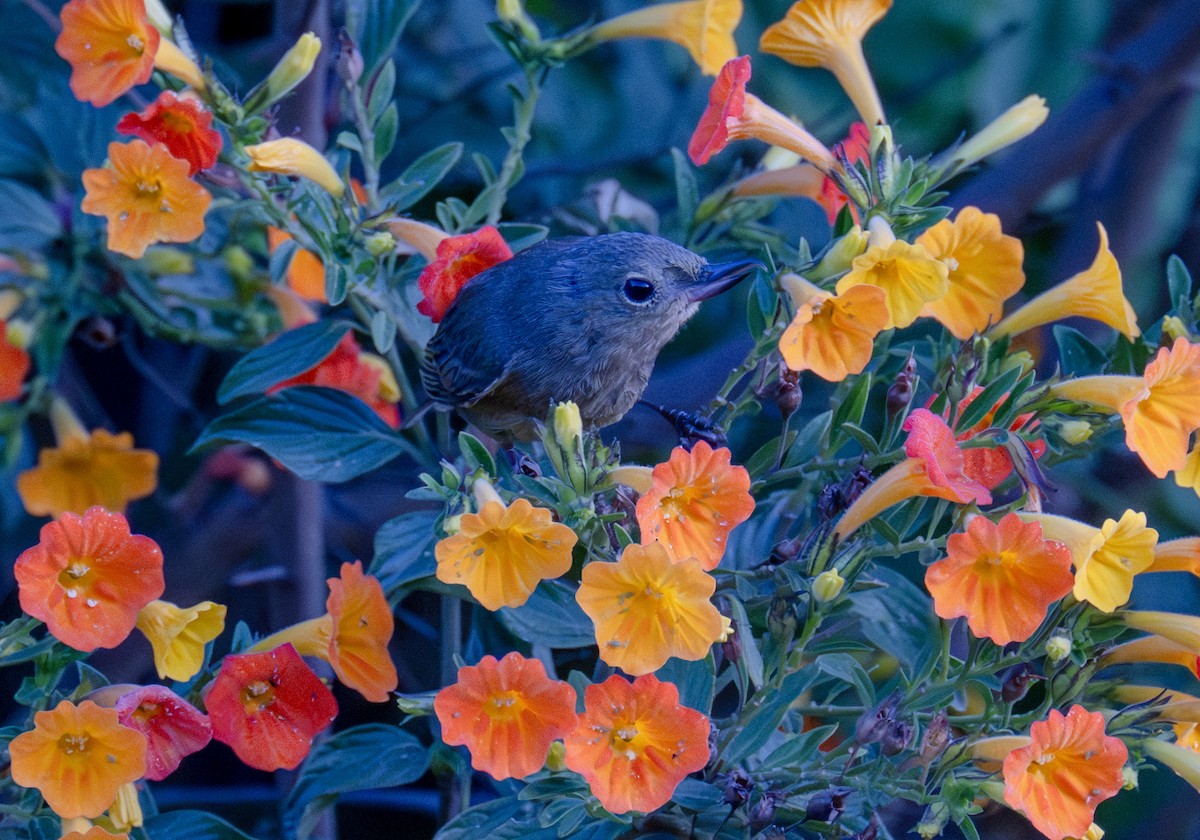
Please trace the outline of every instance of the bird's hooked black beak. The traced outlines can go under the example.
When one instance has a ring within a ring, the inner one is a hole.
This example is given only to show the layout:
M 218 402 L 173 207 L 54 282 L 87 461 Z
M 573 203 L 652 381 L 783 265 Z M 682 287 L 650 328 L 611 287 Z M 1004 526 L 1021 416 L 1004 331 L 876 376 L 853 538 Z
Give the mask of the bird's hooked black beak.
M 752 260 L 744 260 L 723 263 L 711 264 L 705 267 L 701 280 L 690 287 L 687 291 L 688 301 L 695 303 L 711 298 L 731 288 L 756 270 L 763 267 L 759 262 Z

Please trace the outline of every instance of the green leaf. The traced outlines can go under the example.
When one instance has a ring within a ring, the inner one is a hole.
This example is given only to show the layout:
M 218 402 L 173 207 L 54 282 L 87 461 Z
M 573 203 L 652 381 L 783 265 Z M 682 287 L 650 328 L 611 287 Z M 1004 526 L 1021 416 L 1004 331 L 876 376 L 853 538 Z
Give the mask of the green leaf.
M 364 78 L 371 78 L 382 63 L 392 56 L 405 26 L 418 4 L 412 0 L 350 0 L 346 4 L 346 29 L 360 49 L 364 62 Z
M 282 332 L 275 340 L 246 354 L 230 370 L 217 391 L 218 402 L 224 404 L 238 397 L 262 393 L 277 384 L 311 369 L 330 355 L 352 325 L 347 322 L 334 320 L 317 322 Z
M 381 67 L 372 83 L 367 104 L 367 111 L 368 119 L 372 125 L 378 123 L 383 116 L 389 105 L 393 105 L 393 98 L 396 76 L 395 61 L 388 59 Z
M 531 644 L 540 644 L 553 648 L 576 648 L 587 647 L 595 644 L 595 637 L 592 631 L 592 622 L 577 604 L 574 590 L 561 581 L 543 581 L 523 606 L 515 608 L 502 608 L 496 614 L 502 624 L 517 637 Z
M 496 476 L 496 465 L 494 459 L 482 442 L 472 435 L 466 432 L 461 432 L 458 439 L 459 447 L 469 471 L 482 470 L 490 476 Z
M 346 268 L 338 263 L 331 260 L 325 263 L 324 267 L 325 279 L 325 290 L 328 303 L 332 306 L 340 305 L 346 298 L 349 280 Z
M 375 128 L 374 149 L 376 162 L 382 163 L 391 153 L 395 145 L 399 124 L 398 110 L 395 102 L 388 105 Z
M 872 376 L 869 372 L 858 376 L 843 399 L 835 406 L 830 427 L 830 441 L 829 454 L 836 454 L 845 438 L 843 424 L 851 424 L 861 426 L 872 382 Z
M 292 238 L 288 238 L 279 244 L 270 254 L 268 266 L 269 274 L 273 283 L 282 284 L 293 259 L 300 248 L 299 244 Z
M 27 252 L 43 248 L 61 234 L 61 221 L 53 205 L 35 190 L 14 181 L 4 180 L 0 182 L 0 205 L 5 209 L 0 218 L 0 250 L 9 250 Z
M 1063 373 L 1068 376 L 1082 376 L 1096 373 L 1103 369 L 1108 360 L 1108 355 L 1098 348 L 1080 332 L 1072 328 L 1060 324 L 1054 326 L 1052 331 L 1058 348 Z
M 436 835 L 436 840 L 478 840 L 482 838 L 498 840 L 500 830 L 520 829 L 523 836 L 538 826 L 531 806 L 512 797 L 503 797 L 467 809 L 441 828 Z
M 655 672 L 658 679 L 675 684 L 679 690 L 681 704 L 707 715 L 711 712 L 715 683 L 715 666 L 711 651 L 703 660 L 689 661 L 672 658 Z
M 775 733 L 792 703 L 811 686 L 817 675 L 815 667 L 787 675 L 778 691 L 759 696 L 760 707 L 750 719 L 732 738 L 718 758 L 725 768 L 735 767 L 762 748 Z
M 1022 368 L 1014 367 L 1001 375 L 981 391 L 959 415 L 955 425 L 956 432 L 970 429 L 983 419 L 994 406 L 1010 391 L 1022 375 Z
M 162 813 L 146 817 L 143 830 L 150 840 L 255 840 L 252 836 L 241 831 L 216 815 L 204 811 L 188 810 L 182 810 Z
M 882 566 L 877 566 L 866 579 L 879 583 L 883 587 L 853 593 L 851 597 L 851 612 L 857 616 L 864 636 L 880 648 L 895 656 L 910 673 L 923 656 L 931 655 L 937 646 L 930 641 L 938 638 L 938 625 L 929 596 L 920 588 L 897 572 Z
M 450 142 L 442 145 L 424 154 L 411 164 L 400 176 L 381 190 L 381 201 L 397 212 L 405 211 L 430 192 L 460 160 L 464 148 L 462 142 Z M 441 220 L 444 227 L 446 220 Z
M 373 344 L 378 352 L 382 354 L 388 352 L 394 344 L 396 336 L 396 324 L 386 312 L 381 310 L 375 312 L 371 319 L 370 330 Z
M 403 786 L 414 782 L 425 774 L 429 761 L 428 751 L 418 739 L 393 724 L 369 723 L 345 729 L 319 745 L 305 761 L 299 777 L 286 802 L 284 814 L 284 835 L 305 839 L 310 832 L 304 830 L 304 825 L 311 825 L 315 814 L 332 804 L 338 795 L 354 791 Z
M 677 207 L 680 219 L 680 224 L 684 231 L 690 230 L 694 219 L 699 202 L 699 195 L 695 173 L 686 155 L 680 150 L 672 147 L 671 152 L 674 168 Z
M 374 558 L 368 571 L 379 580 L 390 601 L 394 604 L 402 597 L 404 588 L 416 581 L 432 576 L 436 570 L 436 560 L 432 549 L 438 537 L 435 531 L 437 513 L 431 510 L 422 510 L 402 514 L 383 524 L 376 533 L 374 544 Z
M 685 779 L 676 787 L 671 800 L 681 807 L 690 811 L 701 812 L 721 804 L 723 800 L 723 791 L 714 785 L 690 777 Z
M 387 425 L 361 400 L 344 392 L 320 387 L 296 386 L 257 400 L 216 419 L 205 428 L 194 445 L 193 450 L 214 443 L 246 443 L 261 450 L 304 479 L 327 482 L 346 481 L 378 467 L 410 449 L 410 445 Z

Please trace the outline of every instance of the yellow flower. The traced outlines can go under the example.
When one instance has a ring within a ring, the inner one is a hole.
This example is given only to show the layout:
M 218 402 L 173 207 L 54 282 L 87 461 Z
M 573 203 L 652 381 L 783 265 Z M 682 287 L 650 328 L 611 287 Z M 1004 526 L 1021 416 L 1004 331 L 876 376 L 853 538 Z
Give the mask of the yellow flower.
M 660 669 L 671 656 L 690 661 L 702 659 L 723 633 L 724 621 L 711 601 L 717 583 L 694 558 L 673 562 L 663 544 L 655 542 L 644 546 L 628 545 L 615 563 L 593 562 L 584 567 L 576 600 L 594 623 L 601 660 L 635 677 Z
M 723 65 L 738 54 L 733 34 L 743 14 L 743 0 L 684 0 L 653 5 L 624 14 L 599 24 L 591 32 L 591 36 L 600 42 L 624 38 L 639 37 L 665 39 L 679 44 L 687 49 L 704 74 L 716 75 Z
M 85 170 L 81 178 L 87 193 L 81 203 L 82 212 L 106 217 L 108 222 L 107 248 L 135 259 L 141 257 L 148 246 L 162 242 L 189 242 L 199 237 L 205 229 L 204 217 L 211 202 L 211 193 L 190 179 L 191 166 L 187 161 L 173 157 L 161 142 L 151 146 L 138 138 L 127 143 L 110 143 L 108 149 L 110 166 Z
M 125 512 L 129 502 L 149 495 L 157 486 L 158 457 L 153 451 L 133 449 L 133 436 L 127 432 L 114 435 L 103 429 L 96 429 L 88 435 L 66 437 L 55 447 L 39 451 L 38 466 L 20 473 L 17 480 L 18 492 L 26 509 L 31 515 L 57 517 L 66 512 L 83 513 L 97 504 L 113 512 Z
M 144 814 L 139 800 L 137 786 L 132 782 L 127 782 L 118 789 L 115 800 L 108 810 L 108 818 L 114 829 L 120 832 L 128 832 L 134 828 L 144 826 Z
M 191 679 L 203 666 L 205 645 L 223 633 L 226 611 L 225 606 L 207 600 L 186 609 L 169 602 L 156 599 L 141 609 L 137 617 L 137 626 L 151 643 L 157 672 L 160 679 L 170 679 L 183 682 Z
M 1200 537 L 1186 537 L 1159 543 L 1155 548 L 1153 564 L 1145 571 L 1150 572 L 1188 572 L 1194 575 L 1200 576 Z
M 266 172 L 310 179 L 335 197 L 341 197 L 345 191 L 345 185 L 331 165 L 317 149 L 295 138 L 281 138 L 244 148 L 251 160 L 248 170 L 254 172 Z
M 1200 754 L 1190 749 L 1156 739 L 1150 738 L 1142 741 L 1142 748 L 1148 756 L 1165 765 L 1198 791 L 1200 791 Z
M 865 284 L 881 288 L 886 296 L 889 315 L 885 328 L 903 328 L 913 323 L 926 305 L 941 300 L 949 290 L 949 269 L 947 265 L 930 254 L 923 245 L 906 243 L 902 240 L 896 240 L 887 245 L 871 245 L 866 253 L 853 260 L 851 271 L 838 281 L 836 291 L 840 295 L 853 287 Z
M 1107 519 L 1099 529 L 1065 517 L 1047 514 L 1017 513 L 1022 520 L 1040 523 L 1046 538 L 1064 543 L 1071 550 L 1075 571 L 1074 595 L 1077 600 L 1089 602 L 1104 612 L 1112 612 L 1129 600 L 1134 576 L 1147 570 L 1153 564 L 1158 532 L 1148 527 L 1145 514 L 1127 509 L 1119 520 Z
M 433 226 L 412 219 L 397 217 L 387 222 L 387 228 L 395 238 L 409 244 L 429 262 L 433 263 L 437 258 L 438 245 L 450 236 L 445 232 Z
M 1114 665 L 1136 663 L 1156 663 L 1177 665 L 1188 669 L 1194 676 L 1198 676 L 1198 661 L 1196 652 L 1187 647 L 1161 636 L 1151 634 L 1119 645 L 1107 651 L 1097 662 L 1097 670 Z
M 833 73 L 855 106 L 863 120 L 870 127 L 886 121 L 880 99 L 862 51 L 862 40 L 869 29 L 885 15 L 891 6 L 891 0 L 799 0 L 792 5 L 784 19 L 767 28 L 760 41 L 760 48 L 763 52 L 776 55 L 798 66 L 826 68 Z
M 1128 627 L 1164 637 L 1200 654 L 1200 617 L 1159 611 L 1147 611 L 1129 610 L 1122 613 L 1120 617 Z
M 502 607 L 517 607 L 525 603 L 540 580 L 557 578 L 570 569 L 572 551 L 578 538 L 568 526 L 552 522 L 550 510 L 534 507 L 526 499 L 517 499 L 508 507 L 496 498 L 485 502 L 478 513 L 466 513 L 461 518 L 461 531 L 440 541 L 436 546 L 437 578 L 444 583 L 465 585 L 485 608 L 494 611 Z
M 1200 698 L 1180 691 L 1170 690 L 1157 686 L 1143 686 L 1122 683 L 1113 687 L 1111 693 L 1116 700 L 1123 704 L 1141 704 L 1157 699 L 1165 701 L 1163 705 L 1155 706 L 1151 710 L 1157 719 L 1176 722 L 1200 723 Z
M 1173 728 L 1176 738 L 1176 745 L 1196 752 L 1200 752 L 1200 724 L 1184 722 L 1175 724 Z
M 958 339 L 965 340 L 1001 319 L 1003 312 L 1003 303 L 1023 287 L 1025 279 L 1022 267 L 1023 247 L 1019 239 L 1002 233 L 999 216 L 984 213 L 975 207 L 964 207 L 952 222 L 948 219 L 942 220 L 916 239 L 916 244 L 924 246 L 931 256 L 946 263 L 949 268 L 949 290 L 943 298 L 926 305 L 923 314 L 934 317 Z
M 835 297 L 794 274 L 787 274 L 780 280 L 797 306 L 795 317 L 780 339 L 779 348 L 784 361 L 792 371 L 811 370 L 826 381 L 843 381 L 848 375 L 861 373 L 870 361 L 876 336 L 884 329 L 890 317 L 884 290 L 867 284 L 849 288 Z
M 272 70 L 266 81 L 266 100 L 268 104 L 276 102 L 302 82 L 311 72 L 321 49 L 321 41 L 313 32 L 305 32 L 284 55 Z
M 1081 317 L 1099 321 L 1117 330 L 1131 340 L 1140 335 L 1135 312 L 1123 293 L 1120 268 L 1109 247 L 1107 232 L 1102 224 L 1097 223 L 1100 241 L 1096 257 L 1089 268 L 1029 301 L 990 330 L 989 335 L 996 337 L 1017 335 L 1039 326 L 1069 317 Z
M 1043 124 L 1049 113 L 1043 97 L 1030 95 L 1011 107 L 983 129 L 964 142 L 954 153 L 954 158 L 960 168 L 968 166 L 1026 137 Z
M 163 38 L 160 42 L 159 47 L 154 59 L 155 68 L 178 78 L 198 93 L 203 93 L 207 86 L 202 72 L 195 62 L 184 53 L 170 40 Z

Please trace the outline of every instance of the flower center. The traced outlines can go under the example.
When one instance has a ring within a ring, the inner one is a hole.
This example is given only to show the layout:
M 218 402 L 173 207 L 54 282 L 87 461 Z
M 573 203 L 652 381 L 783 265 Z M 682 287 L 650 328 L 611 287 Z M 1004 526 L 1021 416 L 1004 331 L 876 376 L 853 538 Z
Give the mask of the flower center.
M 162 710 L 162 705 L 151 701 L 143 701 L 134 712 L 132 718 L 140 724 L 147 724 L 158 716 Z
M 160 190 L 160 184 L 156 181 L 150 181 L 138 180 L 135 185 L 135 189 L 139 196 L 152 196 L 157 194 Z
M 244 708 L 248 714 L 256 714 L 273 703 L 276 695 L 275 685 L 265 680 L 256 680 L 249 683 L 242 689 L 241 700 Z
M 622 723 L 618 721 L 609 734 L 609 740 L 610 746 L 616 756 L 624 758 L 629 761 L 634 761 L 641 756 L 645 748 L 646 736 L 640 733 L 634 721 Z
M 484 708 L 486 713 L 493 721 L 502 722 L 508 722 L 517 718 L 524 709 L 525 705 L 519 693 L 514 690 L 508 690 L 491 695 Z
M 132 33 L 127 37 L 126 42 L 132 49 L 140 54 L 144 49 L 144 42 L 137 34 Z
M 58 583 L 64 590 L 68 598 L 76 598 L 81 590 L 86 591 L 90 589 L 94 578 L 91 568 L 83 558 L 73 558 L 65 569 L 58 575 Z
M 68 733 L 59 738 L 58 746 L 61 752 L 69 756 L 88 752 L 90 737 L 85 733 Z

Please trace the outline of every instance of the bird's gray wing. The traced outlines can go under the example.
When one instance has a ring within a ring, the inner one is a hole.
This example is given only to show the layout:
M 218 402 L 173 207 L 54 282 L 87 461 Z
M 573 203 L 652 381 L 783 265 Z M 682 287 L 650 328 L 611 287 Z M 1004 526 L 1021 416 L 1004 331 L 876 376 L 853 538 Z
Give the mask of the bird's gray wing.
M 427 393 L 434 403 L 444 408 L 458 408 L 469 407 L 502 385 L 509 376 L 512 359 L 498 354 L 478 326 L 448 320 L 443 322 L 438 331 L 428 344 L 421 371 L 422 383 Z

